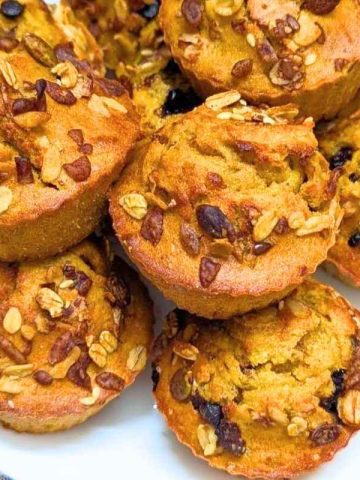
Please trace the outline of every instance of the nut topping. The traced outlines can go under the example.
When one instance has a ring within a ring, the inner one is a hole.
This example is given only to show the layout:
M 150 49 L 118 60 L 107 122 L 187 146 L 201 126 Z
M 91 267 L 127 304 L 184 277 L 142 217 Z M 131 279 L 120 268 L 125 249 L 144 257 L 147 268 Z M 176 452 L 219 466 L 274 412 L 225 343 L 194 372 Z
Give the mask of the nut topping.
M 152 207 L 146 214 L 142 222 L 140 233 L 144 239 L 149 241 L 152 245 L 156 246 L 160 241 L 163 231 L 163 211 L 158 207 Z
M 182 246 L 189 255 L 194 256 L 198 255 L 200 251 L 200 241 L 199 237 L 197 233 L 193 227 L 186 222 L 182 222 L 180 228 L 180 238 Z
M 69 354 L 75 345 L 73 336 L 70 332 L 66 332 L 58 336 L 55 342 L 52 346 L 49 353 L 48 360 L 50 365 L 54 365 L 64 360 Z
M 260 242 L 266 239 L 271 233 L 277 224 L 279 219 L 278 218 L 274 211 L 267 211 L 259 217 L 253 231 L 253 237 L 256 242 Z
M 52 318 L 56 318 L 61 316 L 63 312 L 64 307 L 64 303 L 61 297 L 55 292 L 49 288 L 44 287 L 40 289 L 36 296 L 36 300 L 39 305 L 42 309 L 47 310 Z
M 11 334 L 13 334 L 19 331 L 21 327 L 22 323 L 22 317 L 20 312 L 18 308 L 16 307 L 11 307 L 7 312 L 3 320 L 3 326 L 6 331 Z
M 82 156 L 71 163 L 64 164 L 63 167 L 66 172 L 73 180 L 77 182 L 81 182 L 85 181 L 90 177 L 91 173 L 91 164 L 87 156 Z
M 17 348 L 12 342 L 5 337 L 1 335 L 0 336 L 0 348 L 5 354 L 7 356 L 17 364 L 25 364 L 27 363 L 26 358 Z
M 109 372 L 105 372 L 98 374 L 95 379 L 96 383 L 102 388 L 108 390 L 114 390 L 118 392 L 122 391 L 125 386 L 125 381 L 117 375 L 113 373 Z
M 87 372 L 87 369 L 91 362 L 91 360 L 88 354 L 82 353 L 78 359 L 69 369 L 67 373 L 67 378 L 72 382 L 77 385 L 90 391 L 91 391 L 91 381 L 90 377 Z
M 138 193 L 132 193 L 125 195 L 119 199 L 119 203 L 122 208 L 133 218 L 140 220 L 145 217 L 148 207 L 147 202 L 144 196 Z
M 48 81 L 47 80 L 46 91 L 51 98 L 56 102 L 60 104 L 70 106 L 76 103 L 77 99 L 71 91 L 58 85 L 58 84 Z
M 61 82 L 62 86 L 69 89 L 73 88 L 76 84 L 78 79 L 78 72 L 75 66 L 69 61 L 65 61 L 56 65 L 56 66 L 52 68 L 51 72 L 61 78 Z
M 17 181 L 18 183 L 23 185 L 30 184 L 34 182 L 34 178 L 33 174 L 32 167 L 30 160 L 26 157 L 15 157 L 16 168 L 17 176 Z
M 186 360 L 191 361 L 196 361 L 197 357 L 198 357 L 199 351 L 195 346 L 190 343 L 183 342 L 178 340 L 175 340 L 173 348 L 173 352 L 180 357 Z
M 206 257 L 202 257 L 201 259 L 199 273 L 199 277 L 201 285 L 205 288 L 208 288 L 215 279 L 221 267 L 221 264 L 214 261 L 210 258 Z
M 7 187 L 3 186 L 0 186 L 0 214 L 6 211 L 9 207 L 12 201 L 13 197 L 12 191 Z
M 146 348 L 143 346 L 139 345 L 131 350 L 128 357 L 126 366 L 129 370 L 134 371 L 139 371 L 143 369 L 145 367 L 147 359 L 147 355 Z
M 197 429 L 197 437 L 200 444 L 203 450 L 204 456 L 210 456 L 215 454 L 217 449 L 217 436 L 214 427 L 210 426 L 211 425 L 200 424 Z

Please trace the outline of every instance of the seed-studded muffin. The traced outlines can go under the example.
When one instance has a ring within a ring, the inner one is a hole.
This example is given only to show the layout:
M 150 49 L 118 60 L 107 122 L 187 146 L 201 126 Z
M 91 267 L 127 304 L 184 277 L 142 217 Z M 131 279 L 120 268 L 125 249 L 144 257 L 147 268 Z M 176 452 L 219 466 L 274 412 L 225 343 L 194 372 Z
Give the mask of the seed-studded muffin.
M 38 433 L 67 429 L 84 421 L 96 413 L 133 381 L 139 372 L 144 368 L 152 339 L 152 317 L 150 300 L 136 275 L 118 258 L 111 263 L 100 248 L 89 242 L 85 242 L 62 255 L 38 262 L 0 266 L 0 279 L 4 278 L 0 291 L 0 421 L 6 426 L 18 431 Z
M 40 27 L 36 34 L 23 32 L 21 42 L 16 41 L 7 52 L 0 50 L 0 83 L 2 91 L 0 104 L 0 261 L 17 261 L 44 257 L 56 254 L 79 242 L 92 232 L 101 218 L 106 205 L 106 197 L 109 187 L 118 176 L 125 163 L 127 153 L 137 139 L 139 131 L 138 117 L 124 88 L 117 82 L 95 76 L 88 63 L 77 58 L 70 43 L 56 44 L 56 38 L 49 43 L 41 38 L 42 31 Z M 23 28 L 21 15 L 18 28 Z
M 360 80 L 360 44 L 358 40 L 358 27 L 360 20 L 360 6 L 357 0 L 249 0 L 245 2 L 241 0 L 163 0 L 160 12 L 166 43 L 170 46 L 173 55 L 199 92 L 204 96 L 221 91 L 236 89 L 249 101 L 276 105 L 292 102 L 297 103 L 305 114 L 315 118 L 326 117 L 331 118 L 355 96 Z
M 153 370 L 154 389 L 157 406 L 180 441 L 191 448 L 194 454 L 206 460 L 211 466 L 250 478 L 284 479 L 314 468 L 331 459 L 337 451 L 347 444 L 354 430 L 360 428 L 360 387 L 359 383 L 360 351 L 358 345 L 357 319 L 354 310 L 331 288 L 307 279 L 296 291 L 277 305 L 223 322 L 210 322 L 181 311 L 174 311 L 169 315 L 166 329 L 158 339 L 155 351 L 157 355 Z
M 171 58 L 168 48 L 164 45 L 163 37 L 158 24 L 159 2 L 128 1 L 112 2 L 105 0 L 70 0 L 69 2 L 77 18 L 86 24 L 93 34 L 104 53 L 104 61 L 107 68 L 107 75 L 116 78 L 128 88 L 133 97 L 134 102 L 141 116 L 141 123 L 143 131 L 149 134 L 163 126 L 169 115 L 183 113 L 190 110 L 202 102 L 196 94 Z M 67 0 L 63 0 L 57 9 L 68 11 Z
M 313 134 L 311 121 L 298 122 L 292 119 L 298 112 L 293 106 L 258 109 L 247 106 L 238 93 L 233 91 L 208 98 L 205 105 L 169 123 L 149 140 L 139 145 L 133 159 L 112 192 L 110 208 L 116 233 L 131 258 L 141 270 L 164 294 L 181 308 L 211 318 L 224 318 L 264 306 L 283 297 L 293 289 L 325 259 L 328 250 L 334 243 L 339 217 L 335 175 L 331 174 L 326 160 L 317 150 L 317 142 Z
M 341 202 L 344 209 L 344 215 L 336 241 L 335 245 L 329 252 L 327 264 L 327 268 L 336 273 L 344 280 L 353 285 L 360 287 L 360 110 L 359 105 L 360 95 L 351 106 L 352 111 L 346 116 L 322 126 L 318 131 L 318 136 L 320 149 L 328 160 L 331 169 L 339 178 L 338 182 Z

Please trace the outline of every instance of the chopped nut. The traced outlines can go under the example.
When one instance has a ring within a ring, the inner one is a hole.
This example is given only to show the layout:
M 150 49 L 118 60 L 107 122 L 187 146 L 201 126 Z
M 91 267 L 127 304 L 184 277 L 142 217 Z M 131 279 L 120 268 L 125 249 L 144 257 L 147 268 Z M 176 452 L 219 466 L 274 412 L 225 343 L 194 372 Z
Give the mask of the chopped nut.
M 93 389 L 92 394 L 91 396 L 85 397 L 81 399 L 80 400 L 81 403 L 86 406 L 91 406 L 95 404 L 99 397 L 101 392 L 100 388 L 97 386 L 96 385 Z
M 125 106 L 123 105 L 118 101 L 112 98 L 106 97 L 100 97 L 105 105 L 105 106 L 118 112 L 126 114 L 127 112 L 127 110 Z
M 102 331 L 100 334 L 99 338 L 99 342 L 102 347 L 108 352 L 106 353 L 111 353 L 115 351 L 116 350 L 118 345 L 118 341 L 116 337 L 109 331 Z
M 110 117 L 110 113 L 109 109 L 111 109 L 123 113 L 127 113 L 127 109 L 121 103 L 116 100 L 112 98 L 99 96 L 95 94 L 93 94 L 90 99 L 88 103 L 89 109 L 105 117 Z
M 360 425 L 360 391 L 356 390 L 349 390 L 345 395 L 345 396 L 340 398 L 338 402 L 338 410 L 340 418 L 348 425 L 352 426 L 356 426 Z
M 51 183 L 57 180 L 61 172 L 60 151 L 57 145 L 52 144 L 48 149 L 45 154 L 41 170 L 41 178 L 43 182 L 47 183 Z
M 81 349 L 76 345 L 67 356 L 61 361 L 57 363 L 50 369 L 49 373 L 53 378 L 58 379 L 63 379 L 66 377 L 69 370 L 71 366 L 75 364 L 79 358 L 81 354 Z
M 200 424 L 197 429 L 197 437 L 200 444 L 203 450 L 204 456 L 210 456 L 216 453 L 217 447 L 217 436 L 215 430 L 213 426 L 204 424 Z
M 289 424 L 289 420 L 287 414 L 283 411 L 276 407 L 272 406 L 268 408 L 268 414 L 270 419 L 277 423 L 281 425 L 286 426 Z
M 17 88 L 17 79 L 14 71 L 10 63 L 2 59 L 0 59 L 0 71 L 6 83 L 10 86 L 14 88 Z
M 292 437 L 298 436 L 303 433 L 307 430 L 308 425 L 305 419 L 302 418 L 297 416 L 292 418 L 290 423 L 287 428 L 288 435 Z
M 305 223 L 305 216 L 303 212 L 299 211 L 300 212 L 294 212 L 291 214 L 290 215 L 288 219 L 288 224 L 291 229 L 297 229 L 302 227 Z
M 27 363 L 25 355 L 8 339 L 0 334 L 0 348 L 3 352 L 3 353 L 17 364 L 25 364 Z
M 41 315 L 37 315 L 35 318 L 35 322 L 36 328 L 39 333 L 47 334 L 51 331 L 52 327 L 52 325 L 45 316 Z
M 68 60 L 58 64 L 52 68 L 51 72 L 56 75 L 60 77 L 62 85 L 66 88 L 72 88 L 76 85 L 78 78 L 78 72 L 75 66 Z
M 71 90 L 65 88 L 53 82 L 47 81 L 46 86 L 46 91 L 49 96 L 56 102 L 60 104 L 69 106 L 74 105 L 77 101 L 77 99 Z
M 21 330 L 20 329 L 21 334 L 26 340 L 31 341 L 34 337 L 36 333 L 36 330 L 30 325 L 22 325 Z
M 271 233 L 275 227 L 279 219 L 279 218 L 274 211 L 267 211 L 259 217 L 254 227 L 253 233 L 253 237 L 256 242 L 260 242 L 266 239 Z
M 91 389 L 91 380 L 89 374 L 87 373 L 87 369 L 91 362 L 90 356 L 86 353 L 82 353 L 78 359 L 69 369 L 67 373 L 67 378 L 76 385 L 77 385 L 90 391 Z
M 89 349 L 89 355 L 93 362 L 101 368 L 105 367 L 107 362 L 107 352 L 103 346 L 101 344 L 97 343 L 93 343 Z
M 317 59 L 317 55 L 315 53 L 311 52 L 312 53 L 307 54 L 306 58 L 305 56 L 304 64 L 307 66 L 309 66 L 315 63 Z
M 246 39 L 249 45 L 253 48 L 256 46 L 256 38 L 254 34 L 250 33 L 249 32 L 246 36 Z
M 36 300 L 39 305 L 42 309 L 47 310 L 50 314 L 52 318 L 60 317 L 62 315 L 64 307 L 64 302 L 58 294 L 52 290 L 48 288 L 41 288 L 36 296 Z
M 182 246 L 189 255 L 194 256 L 198 255 L 200 251 L 200 241 L 199 236 L 194 228 L 188 223 L 182 222 L 180 228 L 180 238 Z
M 13 197 L 12 191 L 7 187 L 3 186 L 0 186 L 0 214 L 5 212 L 9 207 L 12 201 Z
M 126 366 L 129 370 L 134 371 L 139 371 L 143 369 L 145 367 L 147 359 L 147 355 L 146 348 L 143 346 L 139 345 L 131 350 L 128 357 Z
M 96 383 L 102 388 L 108 390 L 114 390 L 118 392 L 122 391 L 125 386 L 125 381 L 117 375 L 113 373 L 109 372 L 105 372 L 98 374 L 95 379 Z
M 196 361 L 197 358 L 199 354 L 199 350 L 195 346 L 190 343 L 182 342 L 178 340 L 177 339 L 174 343 L 173 352 L 180 357 L 186 360 L 192 361 Z
M 217 276 L 221 268 L 221 264 L 212 260 L 211 258 L 206 257 L 202 257 L 200 262 L 199 275 L 199 279 L 202 287 L 207 288 L 213 283 Z
M 22 323 L 22 317 L 20 312 L 18 308 L 16 307 L 11 307 L 7 312 L 4 317 L 3 322 L 3 326 L 6 331 L 11 334 L 13 334 L 19 331 L 21 327 Z
M 158 207 L 152 207 L 146 214 L 143 220 L 141 227 L 140 233 L 143 238 L 148 241 L 155 246 L 158 244 L 161 239 L 163 231 L 163 211 Z
M 91 164 L 87 156 L 84 155 L 79 158 L 71 163 L 67 163 L 62 166 L 70 178 L 77 182 L 84 182 L 90 177 L 91 173 Z
M 50 113 L 38 111 L 30 111 L 25 113 L 14 116 L 14 121 L 20 128 L 25 129 L 30 129 L 37 128 L 43 125 L 49 121 L 51 117 Z
M 49 352 L 48 357 L 48 361 L 50 365 L 54 365 L 59 363 L 66 359 L 74 347 L 74 339 L 72 333 L 67 331 L 57 337 Z
M 146 216 L 148 206 L 147 202 L 144 196 L 138 193 L 131 193 L 123 196 L 119 199 L 119 203 L 126 212 L 132 217 L 138 220 L 140 220 Z
M 311 217 L 307 219 L 302 227 L 296 230 L 296 236 L 302 236 L 309 235 L 315 233 L 321 232 L 322 231 L 333 226 L 335 221 L 334 217 L 328 214 L 320 215 L 322 214 L 316 215 L 316 214 Z
M 218 111 L 225 107 L 233 104 L 240 100 L 241 96 L 239 92 L 233 90 L 226 92 L 221 93 L 208 97 L 205 101 L 205 105 L 209 108 L 215 111 Z

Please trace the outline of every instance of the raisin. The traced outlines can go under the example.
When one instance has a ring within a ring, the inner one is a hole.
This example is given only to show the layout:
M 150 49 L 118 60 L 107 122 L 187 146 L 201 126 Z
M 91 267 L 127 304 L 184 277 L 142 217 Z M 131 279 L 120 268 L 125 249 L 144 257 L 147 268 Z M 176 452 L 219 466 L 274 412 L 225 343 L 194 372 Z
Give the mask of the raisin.
M 234 242 L 236 237 L 234 228 L 233 226 L 225 214 L 218 207 L 210 205 L 205 204 L 199 205 L 196 209 L 196 214 L 198 222 L 201 227 L 207 234 L 213 238 L 219 239 L 224 238 L 227 236 L 230 242 Z
M 335 424 L 328 424 L 326 423 L 319 426 L 311 432 L 310 436 L 310 440 L 317 446 L 321 446 L 326 445 L 333 442 L 340 436 L 341 430 L 339 425 Z
M 200 415 L 204 420 L 212 425 L 216 428 L 220 425 L 221 420 L 223 419 L 223 415 L 222 408 L 219 404 L 208 402 L 204 399 L 197 393 L 197 394 L 193 396 L 191 400 L 193 405 L 194 409 L 198 411 Z
M 195 92 L 192 88 L 188 88 L 187 90 L 183 90 L 179 88 L 170 90 L 168 94 L 162 109 L 164 116 L 183 113 L 189 112 L 202 103 L 201 99 Z
M 47 372 L 43 370 L 39 370 L 34 373 L 33 377 L 37 383 L 41 384 L 39 385 L 47 386 L 53 383 L 53 377 Z
M 303 8 L 307 9 L 313 13 L 318 15 L 322 15 L 327 14 L 334 10 L 338 4 L 339 4 L 340 0 L 305 0 L 305 1 L 302 6 Z
M 355 231 L 350 237 L 348 241 L 348 245 L 353 248 L 358 247 L 360 244 L 360 231 Z
M 246 448 L 245 441 L 241 438 L 241 434 L 240 430 L 236 424 L 228 421 L 224 417 L 220 422 L 219 426 L 216 429 L 216 434 L 218 438 L 219 443 L 224 449 L 233 454 L 237 456 L 241 455 L 245 452 Z
M 158 244 L 162 236 L 163 230 L 163 211 L 158 207 L 152 207 L 147 213 L 142 222 L 140 233 L 143 238 L 147 240 L 155 246 Z
M 195 27 L 199 27 L 201 23 L 202 19 L 202 11 L 201 4 L 200 0 L 183 0 L 181 8 L 181 11 L 185 19 L 191 26 Z
M 182 246 L 189 255 L 194 256 L 198 255 L 200 251 L 200 240 L 198 235 L 194 228 L 186 222 L 182 222 L 180 229 L 180 238 Z
M 137 14 L 138 13 L 143 17 L 148 20 L 154 19 L 157 15 L 159 11 L 160 5 L 160 1 L 158 0 L 153 0 L 152 4 L 145 5 L 142 9 L 138 10 Z
M 129 290 L 125 283 L 119 276 L 117 272 L 112 271 L 109 276 L 107 280 L 106 287 L 106 295 L 111 304 L 118 306 L 119 308 L 123 308 L 130 304 L 131 298 Z
M 321 407 L 327 411 L 337 416 L 337 406 L 339 397 L 342 393 L 344 389 L 345 385 L 345 376 L 346 370 L 340 369 L 333 372 L 331 376 L 335 387 L 334 394 L 329 397 L 321 399 L 320 402 Z
M 125 385 L 125 381 L 122 378 L 115 374 L 110 372 L 105 372 L 98 374 L 95 379 L 96 383 L 102 388 L 108 390 L 114 390 L 118 392 L 122 391 Z
M 186 402 L 189 398 L 191 394 L 191 384 L 188 379 L 188 371 L 184 368 L 180 368 L 175 372 L 170 381 L 170 390 L 172 397 L 176 400 L 180 402 Z
M 78 291 L 79 295 L 84 297 L 87 295 L 91 288 L 93 282 L 92 281 L 83 271 L 78 271 L 77 273 L 77 277 L 75 283 L 75 287 Z
M 332 170 L 336 168 L 341 167 L 348 161 L 352 159 L 353 154 L 353 148 L 349 146 L 344 146 L 339 149 L 337 153 L 330 157 L 329 162 L 331 171 Z
M 207 257 L 203 257 L 200 262 L 199 277 L 202 287 L 208 288 L 215 279 L 221 267 L 221 264 L 216 262 L 211 259 Z
M 251 72 L 253 68 L 253 60 L 251 59 L 244 59 L 235 63 L 232 68 L 231 73 L 232 76 L 238 78 L 243 78 L 249 75 Z
M 16 170 L 17 174 L 17 182 L 22 185 L 34 183 L 34 179 L 33 175 L 32 166 L 30 160 L 26 157 L 15 157 Z
M 14 19 L 20 16 L 23 12 L 25 7 L 22 4 L 15 0 L 6 0 L 1 3 L 0 10 L 3 15 L 7 18 L 10 19 Z

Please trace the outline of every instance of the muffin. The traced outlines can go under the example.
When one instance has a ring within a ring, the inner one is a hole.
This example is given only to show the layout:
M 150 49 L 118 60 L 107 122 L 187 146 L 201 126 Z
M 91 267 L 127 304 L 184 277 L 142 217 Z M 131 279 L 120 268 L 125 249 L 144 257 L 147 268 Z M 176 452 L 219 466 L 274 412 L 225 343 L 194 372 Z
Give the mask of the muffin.
M 226 2 L 218 0 L 163 0 L 160 12 L 165 39 L 173 55 L 198 91 L 204 96 L 235 88 L 248 100 L 257 104 L 266 103 L 277 105 L 294 102 L 300 106 L 303 113 L 317 119 L 323 117 L 331 118 L 356 95 L 360 79 L 360 45 L 357 32 L 360 19 L 360 4 L 355 0 L 307 0 L 303 1 L 257 0 L 230 0 Z
M 332 459 L 336 452 L 347 444 L 353 432 L 360 427 L 359 403 L 360 395 L 359 375 L 360 361 L 356 312 L 331 288 L 307 279 L 298 289 L 277 305 L 223 322 L 210 322 L 181 311 L 174 311 L 169 315 L 167 327 L 158 340 L 153 375 L 155 396 L 158 408 L 179 440 L 190 448 L 195 455 L 207 461 L 209 465 L 246 478 L 288 479 Z
M 41 261 L 9 265 L 3 264 L 0 268 L 0 279 L 4 278 L 6 286 L 1 281 L 0 294 L 0 420 L 4 425 L 17 431 L 41 433 L 67 429 L 82 422 L 99 411 L 133 382 L 140 371 L 144 368 L 152 339 L 152 322 L 151 304 L 146 292 L 135 274 L 117 258 L 111 262 L 101 248 L 87 241 L 62 255 Z
M 16 40 L 9 51 L 0 51 L 0 83 L 3 93 L 0 102 L 0 261 L 6 262 L 40 258 L 59 253 L 82 240 L 93 231 L 103 214 L 106 204 L 107 191 L 125 165 L 127 153 L 136 141 L 139 133 L 139 123 L 137 114 L 124 88 L 117 82 L 95 76 L 88 63 L 76 57 L 71 43 L 56 44 L 56 39 L 46 41 L 41 38 L 42 32 L 40 26 L 36 34 L 23 32 L 21 41 Z M 19 16 L 19 31 L 25 27 L 22 23 L 25 16 Z M 50 26 L 45 22 L 45 31 Z
M 340 217 L 336 189 L 336 177 L 330 172 L 327 161 L 318 151 L 311 120 L 296 120 L 297 110 L 294 106 L 261 109 L 247 106 L 235 90 L 207 98 L 205 105 L 170 122 L 150 139 L 139 144 L 121 178 L 112 191 L 110 209 L 116 234 L 130 257 L 140 269 L 164 294 L 181 308 L 209 318 L 224 318 L 265 306 L 283 297 L 299 284 L 326 258 L 328 249 L 333 245 Z
M 341 204 L 344 210 L 344 218 L 341 223 L 335 245 L 331 248 L 327 259 L 326 268 L 333 272 L 349 284 L 360 287 L 360 166 L 360 122 L 359 95 L 356 102 L 351 105 L 352 111 L 347 116 L 343 115 L 337 120 L 322 126 L 318 129 L 319 148 L 328 160 L 331 169 L 339 178 L 338 184 Z
M 141 117 L 142 132 L 150 134 L 164 125 L 169 116 L 189 111 L 202 102 L 181 73 L 178 67 L 170 57 L 170 53 L 163 41 L 163 37 L 158 24 L 159 2 L 128 1 L 118 2 L 109 2 L 105 0 L 70 0 L 69 2 L 77 19 L 83 22 L 93 34 L 104 53 L 104 62 L 107 68 L 107 75 L 112 78 L 116 78 L 128 88 Z M 69 9 L 67 0 L 62 0 L 58 9 Z

